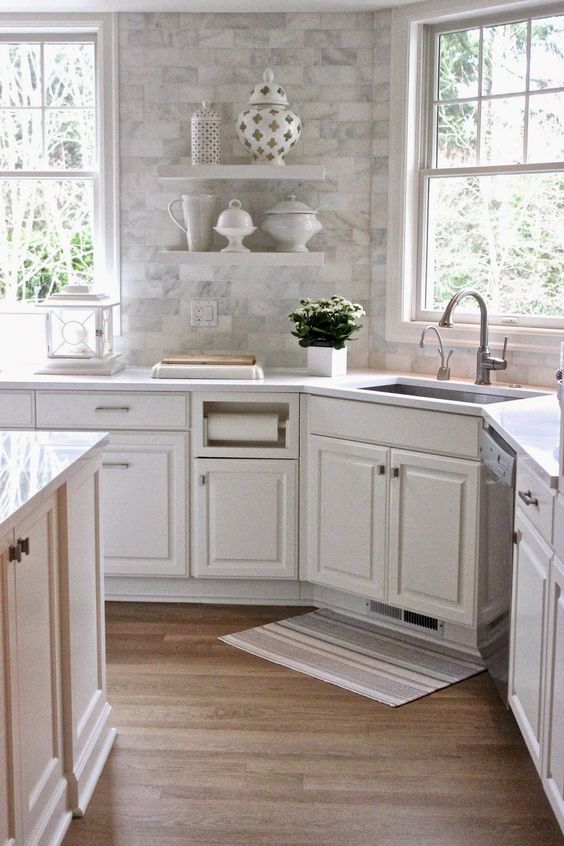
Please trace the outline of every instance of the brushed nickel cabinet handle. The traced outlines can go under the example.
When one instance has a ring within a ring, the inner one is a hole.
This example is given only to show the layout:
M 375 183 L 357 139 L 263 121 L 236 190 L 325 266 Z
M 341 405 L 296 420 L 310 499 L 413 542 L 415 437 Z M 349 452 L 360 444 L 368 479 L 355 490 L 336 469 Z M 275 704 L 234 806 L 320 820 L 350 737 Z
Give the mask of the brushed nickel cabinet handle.
M 20 548 L 23 555 L 30 555 L 30 541 L 29 536 L 25 538 L 17 538 L 17 544 Z
M 538 506 L 539 502 L 538 498 L 534 497 L 531 491 L 521 491 L 521 490 L 517 492 L 519 497 L 527 506 L 531 505 Z
M 100 406 L 95 408 L 95 412 L 122 412 L 126 413 L 130 411 L 130 407 L 124 406 Z
M 130 464 L 126 462 L 103 462 L 101 467 L 108 469 L 121 469 L 125 470 L 129 468 Z

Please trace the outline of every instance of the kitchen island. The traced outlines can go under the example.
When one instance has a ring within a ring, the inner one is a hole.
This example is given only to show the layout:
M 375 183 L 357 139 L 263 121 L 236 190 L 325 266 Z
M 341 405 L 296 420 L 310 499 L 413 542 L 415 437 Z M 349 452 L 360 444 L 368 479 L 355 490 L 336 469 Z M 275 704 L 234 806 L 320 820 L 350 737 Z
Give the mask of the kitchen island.
M 21 846 L 28 843 L 50 846 L 60 843 L 73 815 L 83 815 L 115 736 L 106 695 L 104 622 L 99 507 L 100 452 L 107 439 L 105 433 L 0 431 L 0 785 L 0 842 Z

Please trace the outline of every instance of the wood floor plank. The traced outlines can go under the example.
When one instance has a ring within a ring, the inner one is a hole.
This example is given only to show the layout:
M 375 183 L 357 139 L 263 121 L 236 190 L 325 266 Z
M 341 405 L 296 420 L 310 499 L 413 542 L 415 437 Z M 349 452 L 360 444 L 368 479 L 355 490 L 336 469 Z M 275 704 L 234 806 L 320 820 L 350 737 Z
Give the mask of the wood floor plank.
M 218 636 L 305 612 L 295 608 L 129 603 L 107 604 L 108 686 L 119 736 L 84 819 L 73 821 L 63 846 L 561 846 L 564 842 L 512 715 L 504 709 L 487 675 L 479 675 L 396 710 L 255 657 L 217 641 Z

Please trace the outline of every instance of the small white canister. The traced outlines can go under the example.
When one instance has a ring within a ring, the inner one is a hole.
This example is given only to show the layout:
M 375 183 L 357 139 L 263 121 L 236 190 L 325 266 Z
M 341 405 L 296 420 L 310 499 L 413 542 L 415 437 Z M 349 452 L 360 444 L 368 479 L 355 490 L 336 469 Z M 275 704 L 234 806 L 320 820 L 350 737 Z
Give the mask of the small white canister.
M 209 164 L 220 164 L 221 158 L 221 133 L 222 125 L 221 118 L 209 102 L 204 100 L 200 108 L 191 117 L 191 159 L 192 165 Z

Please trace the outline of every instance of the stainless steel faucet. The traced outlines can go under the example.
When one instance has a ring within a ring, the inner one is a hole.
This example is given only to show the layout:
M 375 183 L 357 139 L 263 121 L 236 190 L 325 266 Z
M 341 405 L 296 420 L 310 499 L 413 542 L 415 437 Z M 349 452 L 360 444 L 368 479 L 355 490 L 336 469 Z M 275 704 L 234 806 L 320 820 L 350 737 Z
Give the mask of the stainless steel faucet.
M 507 369 L 506 351 L 508 338 L 505 337 L 501 359 L 491 356 L 488 344 L 488 320 L 487 307 L 483 296 L 473 289 L 468 288 L 459 290 L 449 301 L 439 322 L 439 326 L 449 328 L 453 326 L 452 314 L 461 300 L 469 296 L 474 298 L 478 303 L 480 310 L 480 343 L 477 353 L 477 363 L 475 384 L 490 385 L 490 371 Z
M 426 334 L 430 331 L 435 332 L 438 340 L 438 352 L 440 356 L 441 362 L 437 372 L 437 380 L 450 380 L 450 370 L 449 363 L 453 352 L 452 348 L 449 352 L 445 363 L 444 350 L 441 336 L 437 328 L 433 325 L 427 325 L 422 332 L 420 342 L 420 347 L 424 348 Z

